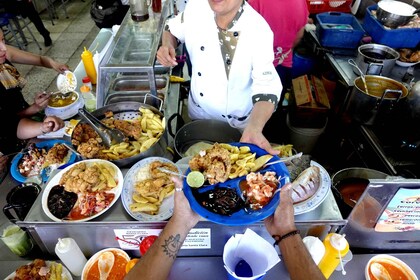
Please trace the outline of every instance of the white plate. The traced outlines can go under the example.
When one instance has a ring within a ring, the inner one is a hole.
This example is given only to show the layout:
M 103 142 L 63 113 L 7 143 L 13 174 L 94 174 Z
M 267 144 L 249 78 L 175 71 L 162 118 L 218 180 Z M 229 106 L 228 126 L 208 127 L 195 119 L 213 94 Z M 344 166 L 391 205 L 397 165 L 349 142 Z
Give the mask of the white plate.
M 62 266 L 62 272 L 61 276 L 63 280 L 65 279 L 69 280 L 73 280 L 72 276 L 68 270 L 63 264 Z M 13 272 L 4 279 L 7 280 L 13 280 L 15 278 L 16 274 L 16 272 Z M 46 261 L 47 266 L 49 266 L 51 263 L 51 261 Z M 18 269 L 19 267 L 15 268 Z M 28 263 L 29 264 L 32 262 Z
M 124 184 L 121 197 L 123 205 L 128 214 L 135 219 L 141 221 L 160 221 L 165 220 L 171 217 L 173 213 L 174 202 L 173 195 L 165 198 L 159 208 L 159 212 L 155 215 L 151 215 L 146 213 L 138 212 L 132 212 L 129 206 L 134 202 L 132 198 L 133 190 L 137 180 L 136 176 L 140 168 L 142 168 L 150 164 L 155 161 L 160 161 L 175 164 L 171 161 L 165 158 L 161 157 L 150 157 L 141 160 L 131 167 L 124 177 Z M 181 171 L 177 166 L 179 174 Z
M 45 115 L 48 116 L 56 116 L 64 120 L 69 119 L 78 114 L 78 110 L 84 106 L 84 99 L 80 95 L 78 100 L 74 105 L 69 108 L 64 109 L 54 108 L 49 107 L 45 108 Z
M 404 62 L 397 60 L 396 59 L 396 64 L 402 67 L 410 67 L 415 65 L 419 63 L 420 63 L 420 61 L 416 62 L 408 63 L 410 62 Z
M 108 161 L 99 159 L 92 159 L 88 160 L 85 160 L 77 162 L 69 166 L 62 170 L 53 177 L 48 183 L 43 192 L 42 197 L 42 208 L 44 212 L 48 217 L 54 221 L 59 222 L 81 222 L 88 221 L 97 217 L 109 210 L 118 199 L 121 193 L 123 185 L 123 176 L 121 170 L 114 164 Z M 53 187 L 59 184 L 59 182 L 64 173 L 77 164 L 84 163 L 89 165 L 96 162 L 100 162 L 99 163 L 111 165 L 117 171 L 115 179 L 117 182 L 117 186 L 108 192 L 110 193 L 114 193 L 115 197 L 108 207 L 99 212 L 92 216 L 77 220 L 62 220 L 56 217 L 49 211 L 47 202 L 49 193 L 52 188 Z
M 64 70 L 64 74 L 59 74 L 57 78 L 57 86 L 58 90 L 63 92 L 62 89 L 65 85 L 67 81 L 66 81 L 67 79 L 69 84 L 68 90 L 64 91 L 66 92 L 71 91 L 75 91 L 77 87 L 77 79 L 74 73 L 70 71 L 66 70 L 65 72 Z
M 105 252 L 112 251 L 122 256 L 128 261 L 130 260 L 130 258 L 128 254 L 124 251 L 118 248 L 106 248 L 96 253 L 88 260 L 83 269 L 81 277 L 82 280 L 86 280 L 87 278 L 87 274 L 93 265 L 99 257 L 99 256 Z
M 328 173 L 321 165 L 314 161 L 311 161 L 310 166 L 316 166 L 320 168 L 320 173 L 321 179 L 320 186 L 317 191 L 313 196 L 306 200 L 300 203 L 294 205 L 294 214 L 297 215 L 305 213 L 311 211 L 320 205 L 326 198 L 331 188 L 331 179 Z

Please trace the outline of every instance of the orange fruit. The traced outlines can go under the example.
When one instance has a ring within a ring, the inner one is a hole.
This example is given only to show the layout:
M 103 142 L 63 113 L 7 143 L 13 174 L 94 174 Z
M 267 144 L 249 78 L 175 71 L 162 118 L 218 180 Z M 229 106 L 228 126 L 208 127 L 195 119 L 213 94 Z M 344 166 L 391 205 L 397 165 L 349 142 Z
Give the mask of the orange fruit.
M 125 270 L 127 274 L 135 265 L 139 260 L 138 258 L 135 258 L 131 259 L 126 265 L 126 267 Z

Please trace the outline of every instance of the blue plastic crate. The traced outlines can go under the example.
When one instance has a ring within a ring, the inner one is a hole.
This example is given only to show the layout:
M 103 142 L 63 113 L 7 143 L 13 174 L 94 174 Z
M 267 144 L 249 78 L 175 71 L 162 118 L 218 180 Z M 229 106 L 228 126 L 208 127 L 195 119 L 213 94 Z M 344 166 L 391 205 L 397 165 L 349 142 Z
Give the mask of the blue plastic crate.
M 343 48 L 352 49 L 357 48 L 365 32 L 362 27 L 359 23 L 357 19 L 351 14 L 342 13 L 336 12 L 325 12 L 327 13 L 316 14 L 317 21 L 316 26 L 317 36 L 320 42 L 323 47 L 336 48 Z
M 410 28 L 390 29 L 383 26 L 376 18 L 372 13 L 372 11 L 377 9 L 377 5 L 372 5 L 374 6 L 367 7 L 363 23 L 363 27 L 370 36 L 371 36 L 374 43 L 386 45 L 392 48 L 416 48 L 420 43 L 420 28 Z

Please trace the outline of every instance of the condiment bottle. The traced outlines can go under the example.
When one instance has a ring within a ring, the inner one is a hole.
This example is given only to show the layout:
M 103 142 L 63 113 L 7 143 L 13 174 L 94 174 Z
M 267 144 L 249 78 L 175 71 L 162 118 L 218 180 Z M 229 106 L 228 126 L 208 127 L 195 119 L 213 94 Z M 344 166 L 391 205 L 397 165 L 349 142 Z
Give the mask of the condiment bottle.
M 87 76 L 82 79 L 83 85 L 87 86 L 91 89 L 89 90 L 92 90 L 92 86 L 91 79 Z
M 96 110 L 96 98 L 91 91 L 91 89 L 87 86 L 84 85 L 80 87 L 80 91 L 83 97 L 85 105 L 86 110 L 87 110 L 90 112 Z
M 59 238 L 57 243 L 55 247 L 55 252 L 60 259 L 73 275 L 77 276 L 81 276 L 84 267 L 87 261 L 86 257 L 84 255 L 77 244 L 74 239 L 70 238 Z
M 94 63 L 93 58 L 92 52 L 91 52 L 85 47 L 83 52 L 81 56 L 85 70 L 87 75 L 90 79 L 92 84 L 94 84 L 95 86 L 97 79 L 97 75 Z
M 334 233 L 329 233 L 326 237 L 323 242 L 325 249 L 325 253 L 318 266 L 325 277 L 328 279 L 336 268 L 342 261 L 342 258 L 348 253 L 349 249 L 349 245 L 346 239 L 345 240 L 345 235 L 342 235 Z M 346 272 L 343 270 L 343 275 Z

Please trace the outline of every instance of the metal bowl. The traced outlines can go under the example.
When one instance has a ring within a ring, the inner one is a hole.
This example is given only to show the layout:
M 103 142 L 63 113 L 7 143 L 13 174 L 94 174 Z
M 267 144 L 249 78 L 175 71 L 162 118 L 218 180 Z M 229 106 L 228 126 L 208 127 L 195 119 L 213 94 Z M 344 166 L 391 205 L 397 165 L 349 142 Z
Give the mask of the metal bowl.
M 96 118 L 101 119 L 105 118 L 105 112 L 112 111 L 116 115 L 118 114 L 123 115 L 123 119 L 132 119 L 136 118 L 139 114 L 139 108 L 145 108 L 149 109 L 163 118 L 163 114 L 156 108 L 150 105 L 138 102 L 120 102 L 118 103 L 110 104 L 96 110 L 92 113 Z M 117 160 L 108 160 L 115 164 L 119 167 L 129 167 L 131 166 L 140 160 L 152 156 L 157 156 L 168 157 L 167 147 L 167 143 L 164 135 L 162 135 L 159 140 L 150 147 L 150 148 L 143 152 L 130 157 Z M 77 151 L 77 147 L 73 145 L 73 146 Z M 84 123 L 83 119 L 80 123 Z M 165 131 L 163 134 L 167 133 Z
M 418 12 L 415 7 L 412 6 L 403 2 L 397 1 L 379 1 L 376 16 L 379 22 L 386 26 L 394 29 L 398 27 L 406 24 L 414 17 L 414 13 Z

